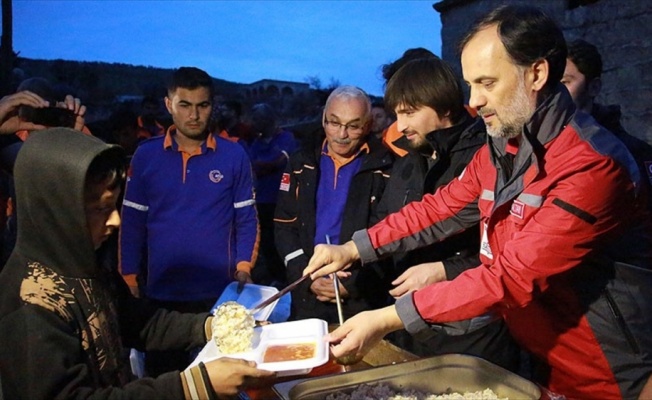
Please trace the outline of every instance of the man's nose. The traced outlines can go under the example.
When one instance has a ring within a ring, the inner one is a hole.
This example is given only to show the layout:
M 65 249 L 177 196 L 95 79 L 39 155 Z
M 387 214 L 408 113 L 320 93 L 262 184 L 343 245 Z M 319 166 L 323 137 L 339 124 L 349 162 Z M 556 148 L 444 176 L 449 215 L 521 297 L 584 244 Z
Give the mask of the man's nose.
M 408 125 L 406 122 L 406 121 L 405 117 L 400 114 L 398 114 L 396 119 L 397 127 L 398 132 L 404 132 L 407 128 L 408 130 Z
M 117 210 L 114 210 L 109 217 L 106 224 L 108 227 L 115 228 L 119 228 L 121 223 L 121 218 Z
M 478 110 L 484 106 L 486 105 L 486 97 L 477 90 L 475 90 L 472 88 L 470 89 L 469 102 L 469 106 L 473 108 L 474 109 Z
M 344 125 L 343 125 L 339 128 L 338 133 L 338 137 L 344 139 L 348 137 L 349 136 L 348 132 L 348 128 Z
M 191 119 L 198 119 L 199 117 L 199 109 L 197 107 L 193 107 L 192 109 L 191 107 L 191 116 L 190 114 Z

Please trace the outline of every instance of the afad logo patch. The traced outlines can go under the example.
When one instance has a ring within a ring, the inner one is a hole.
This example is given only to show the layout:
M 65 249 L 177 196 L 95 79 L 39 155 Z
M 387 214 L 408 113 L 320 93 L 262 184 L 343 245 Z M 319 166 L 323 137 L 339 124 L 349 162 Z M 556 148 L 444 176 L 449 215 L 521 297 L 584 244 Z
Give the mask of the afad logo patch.
M 209 178 L 212 182 L 217 183 L 219 183 L 224 177 L 222 173 L 218 170 L 213 170 L 209 172 Z
M 510 214 L 521 219 L 525 218 L 524 217 L 524 212 L 525 204 L 518 200 L 514 200 L 511 207 L 510 212 Z
M 279 190 L 285 191 L 288 192 L 290 188 L 290 174 L 288 173 L 283 173 L 280 184 Z
M 649 181 L 652 186 L 652 161 L 645 161 L 644 164 L 645 164 L 645 168 L 647 175 Z

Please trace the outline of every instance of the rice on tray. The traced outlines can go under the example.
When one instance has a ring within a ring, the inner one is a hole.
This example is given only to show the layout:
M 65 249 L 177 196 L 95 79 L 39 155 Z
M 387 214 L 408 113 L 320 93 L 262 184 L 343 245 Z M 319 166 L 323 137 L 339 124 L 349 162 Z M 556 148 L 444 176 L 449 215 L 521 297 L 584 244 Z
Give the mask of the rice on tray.
M 220 352 L 224 354 L 231 354 L 245 352 L 252 349 L 252 340 L 254 331 L 255 321 L 248 309 L 236 302 L 229 301 L 222 304 L 216 308 L 212 322 L 212 336 Z
M 325 400 L 508 400 L 505 398 L 499 398 L 496 393 L 489 389 L 482 391 L 458 393 L 451 393 L 436 395 L 410 389 L 406 389 L 397 391 L 384 384 L 380 383 L 378 384 L 363 384 L 359 386 L 349 394 L 341 393 L 335 393 L 327 396 Z

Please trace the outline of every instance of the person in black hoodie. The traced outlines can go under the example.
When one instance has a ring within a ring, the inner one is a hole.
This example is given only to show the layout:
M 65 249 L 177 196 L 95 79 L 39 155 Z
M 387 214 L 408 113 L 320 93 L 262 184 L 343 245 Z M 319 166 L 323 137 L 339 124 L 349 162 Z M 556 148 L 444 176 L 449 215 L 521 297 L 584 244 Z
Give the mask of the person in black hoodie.
M 152 307 L 146 300 L 134 298 L 113 264 L 108 262 L 106 242 L 120 226 L 117 203 L 124 177 L 124 152 L 120 147 L 106 144 L 100 140 L 67 128 L 55 128 L 33 133 L 19 152 L 14 169 L 17 202 L 21 205 L 16 245 L 0 277 L 0 372 L 3 396 L 8 399 L 108 399 L 131 398 L 182 399 L 211 399 L 221 395 L 235 395 L 246 378 L 272 376 L 271 372 L 256 369 L 254 364 L 243 360 L 223 359 L 199 365 L 182 372 L 171 372 L 156 378 L 134 379 L 129 370 L 125 348 L 149 349 L 192 348 L 205 344 L 212 332 L 210 314 L 182 314 Z
M 482 121 L 472 117 L 464 106 L 463 95 L 458 79 L 448 64 L 439 58 L 425 58 L 408 62 L 396 72 L 388 82 L 385 93 L 385 105 L 397 114 L 397 130 L 404 135 L 391 144 L 408 152 L 405 156 L 396 160 L 384 193 L 378 206 L 378 216 L 382 218 L 397 211 L 410 202 L 421 200 L 424 194 L 433 193 L 440 187 L 446 185 L 462 173 L 478 149 L 486 143 L 486 132 Z M 433 283 L 453 279 L 466 270 L 481 265 L 478 256 L 480 244 L 476 230 L 470 229 L 424 248 L 394 255 L 393 288 L 389 294 L 395 298 Z M 404 331 L 395 332 L 389 336 L 396 344 L 422 356 L 428 356 L 449 353 L 461 353 L 479 356 L 513 371 L 519 370 L 519 348 L 510 336 L 502 320 L 493 321 L 488 315 L 486 326 L 467 334 L 458 336 L 439 334 L 420 339 L 412 337 Z

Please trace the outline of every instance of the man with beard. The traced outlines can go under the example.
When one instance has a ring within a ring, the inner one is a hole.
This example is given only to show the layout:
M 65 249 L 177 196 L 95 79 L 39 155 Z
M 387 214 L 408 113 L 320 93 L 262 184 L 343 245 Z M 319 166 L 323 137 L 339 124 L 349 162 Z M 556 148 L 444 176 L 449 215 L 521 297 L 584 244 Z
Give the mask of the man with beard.
M 492 311 L 503 316 L 513 337 L 533 355 L 537 368 L 533 380 L 568 398 L 649 398 L 652 394 L 652 336 L 648 333 L 652 322 L 652 246 L 645 198 L 639 194 L 641 176 L 634 160 L 622 142 L 584 112 L 578 112 L 567 90 L 561 85 L 567 54 L 564 36 L 553 20 L 534 7 L 508 5 L 499 7 L 474 24 L 461 43 L 461 61 L 464 79 L 470 87 L 470 106 L 478 110 L 487 128 L 489 142 L 478 151 L 462 175 L 420 202 L 413 202 L 371 228 L 354 233 L 352 241 L 339 246 L 318 245 L 306 270 L 314 280 L 362 261 L 363 266 L 391 253 L 408 251 L 443 239 L 480 222 L 480 266 L 467 270 L 451 281 L 439 282 L 401 297 L 394 306 L 357 314 L 328 336 L 334 357 L 363 355 L 387 333 L 403 328 L 411 332 L 454 324 L 459 329 L 463 321 Z
M 343 243 L 349 240 L 354 231 L 370 226 L 385 187 L 393 161 L 390 151 L 369 133 L 371 122 L 371 105 L 367 94 L 359 88 L 351 86 L 340 86 L 331 93 L 324 107 L 322 123 L 326 139 L 316 148 L 297 151 L 290 158 L 280 183 L 275 216 L 275 240 L 280 256 L 284 259 L 288 281 L 292 282 L 300 277 L 309 260 L 315 245 L 321 243 Z M 360 311 L 380 307 L 386 304 L 387 284 L 374 268 L 370 268 L 363 271 L 357 271 L 340 281 L 339 287 L 343 301 L 343 314 L 346 319 Z M 332 278 L 323 278 L 314 281 L 306 280 L 292 292 L 291 319 L 320 318 L 332 323 L 338 322 L 335 290 Z
M 121 271 L 132 288 L 136 292 L 135 275 L 146 272 L 143 295 L 161 307 L 183 312 L 197 312 L 210 310 L 226 286 L 232 281 L 251 282 L 251 269 L 256 257 L 258 245 L 258 227 L 252 181 L 251 165 L 244 149 L 238 144 L 219 137 L 207 129 L 212 107 L 213 91 L 212 78 L 204 71 L 191 67 L 182 67 L 175 71 L 169 84 L 165 104 L 174 122 L 165 135 L 149 139 L 140 144 L 132 159 L 123 204 L 123 224 L 120 235 Z M 146 367 L 149 374 L 155 376 L 166 371 L 185 368 L 191 361 L 187 352 L 178 354 L 147 352 Z
M 385 102 L 388 108 L 393 109 L 397 117 L 397 129 L 404 135 L 392 143 L 396 147 L 407 150 L 407 154 L 394 162 L 393 171 L 378 208 L 378 217 L 382 218 L 399 210 L 408 203 L 421 200 L 424 194 L 432 193 L 461 174 L 476 152 L 485 142 L 485 130 L 482 121 L 472 118 L 464 106 L 463 93 L 457 78 L 449 65 L 440 59 L 432 57 L 410 61 L 398 70 L 388 82 L 385 92 Z M 405 294 L 439 281 L 451 280 L 469 268 L 477 267 L 480 263 L 478 255 L 479 249 L 478 227 L 474 226 L 445 240 L 417 250 L 393 254 L 394 271 L 391 275 L 395 286 L 389 293 L 397 299 Z M 450 353 L 463 353 L 482 357 L 512 371 L 518 371 L 519 349 L 511 338 L 503 321 L 488 315 L 484 317 L 487 325 L 474 332 L 459 336 L 435 335 L 425 338 L 414 338 L 402 330 L 395 333 L 391 338 L 400 346 L 418 355 L 426 356 Z

